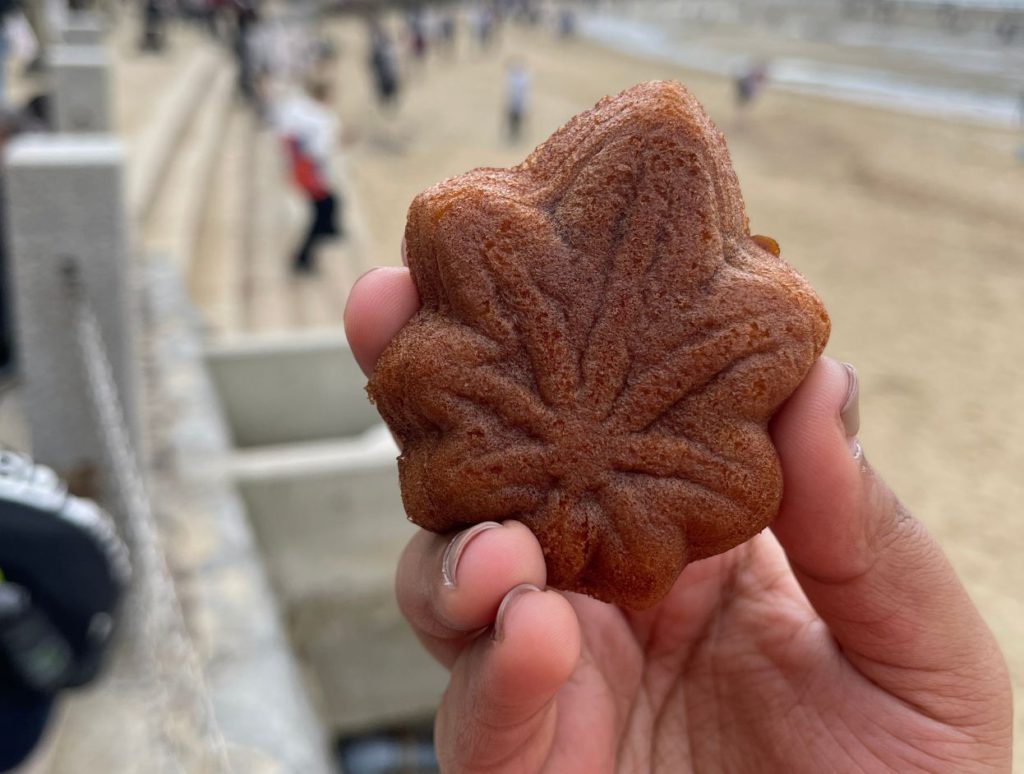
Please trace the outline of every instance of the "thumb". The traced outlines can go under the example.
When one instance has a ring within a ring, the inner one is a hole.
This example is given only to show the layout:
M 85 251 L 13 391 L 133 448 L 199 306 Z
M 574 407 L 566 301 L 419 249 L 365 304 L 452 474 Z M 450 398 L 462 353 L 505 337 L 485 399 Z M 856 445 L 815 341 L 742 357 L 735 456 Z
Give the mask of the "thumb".
M 435 736 L 442 770 L 448 772 L 487 772 L 493 774 L 540 771 L 553 750 L 558 719 L 556 695 L 570 677 L 580 658 L 581 636 L 578 620 L 570 603 L 561 594 L 524 583 L 508 592 L 498 609 L 492 636 L 480 636 L 455 662 L 450 683 L 435 720 Z
M 829 628 L 851 664 L 882 689 L 905 700 L 936 719 L 962 726 L 975 723 L 989 725 L 1009 717 L 1009 685 L 1005 665 L 995 641 L 937 543 L 892 493 L 867 462 L 858 440 L 858 382 L 854 368 L 823 357 L 773 421 L 771 431 L 783 466 L 784 494 L 780 512 L 773 528 L 808 599 Z

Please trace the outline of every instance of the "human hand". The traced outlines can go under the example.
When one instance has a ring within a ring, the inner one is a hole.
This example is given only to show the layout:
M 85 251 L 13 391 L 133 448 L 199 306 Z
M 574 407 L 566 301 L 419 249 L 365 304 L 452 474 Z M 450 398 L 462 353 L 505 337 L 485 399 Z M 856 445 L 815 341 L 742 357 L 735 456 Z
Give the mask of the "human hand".
M 444 772 L 590 774 L 594 772 L 771 771 L 799 772 L 854 771 L 1009 772 L 1012 710 L 1008 674 L 998 646 L 938 545 L 870 468 L 857 441 L 856 377 L 852 369 L 823 357 L 771 423 L 771 433 L 783 465 L 785 498 L 771 530 L 728 552 L 688 566 L 663 602 L 639 614 L 575 594 L 546 590 L 542 549 L 528 529 L 518 522 L 480 524 L 453 537 L 421 531 L 409 542 L 397 571 L 398 604 L 425 647 L 451 671 L 451 680 L 436 719 L 436 744 Z M 383 269 L 364 276 L 353 290 L 346 313 L 346 327 L 355 357 L 368 373 L 388 341 L 418 308 L 418 296 L 406 269 Z

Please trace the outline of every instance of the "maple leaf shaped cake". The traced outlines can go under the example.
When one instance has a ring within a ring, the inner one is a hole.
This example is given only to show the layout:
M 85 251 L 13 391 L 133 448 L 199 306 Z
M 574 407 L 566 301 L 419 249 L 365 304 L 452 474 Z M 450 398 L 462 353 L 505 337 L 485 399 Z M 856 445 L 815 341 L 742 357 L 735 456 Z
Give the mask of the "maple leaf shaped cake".
M 641 610 L 663 598 L 687 563 L 724 551 L 760 533 L 778 512 L 782 490 L 780 464 L 766 429 L 773 412 L 794 391 L 826 344 L 830 323 L 822 304 L 805 280 L 779 257 L 773 240 L 750 236 L 740 191 L 723 138 L 692 94 L 677 83 L 653 82 L 636 86 L 574 118 L 516 168 L 478 169 L 431 187 L 412 202 L 406 232 L 407 258 L 423 307 L 389 344 L 369 382 L 368 392 L 402 447 L 399 468 L 404 505 L 413 523 L 443 533 L 486 520 L 519 519 L 535 533 L 545 553 L 549 585 Z

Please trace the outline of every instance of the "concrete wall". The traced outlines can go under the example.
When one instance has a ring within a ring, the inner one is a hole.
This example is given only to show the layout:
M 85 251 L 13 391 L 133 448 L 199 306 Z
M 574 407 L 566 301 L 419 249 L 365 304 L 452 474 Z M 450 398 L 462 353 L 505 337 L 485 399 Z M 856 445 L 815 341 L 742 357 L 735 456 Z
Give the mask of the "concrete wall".
M 423 651 L 398 611 L 393 594 L 393 576 L 401 550 L 416 529 L 404 518 L 394 459 L 398 452 L 382 425 L 359 438 L 299 447 L 238 453 L 233 468 L 273 585 L 285 610 L 293 645 L 309 676 L 326 725 L 337 732 L 402 723 L 427 717 L 436 709 L 446 682 L 446 672 Z
M 207 350 L 207 362 L 236 446 L 242 448 L 358 435 L 378 422 L 379 418 L 365 394 L 365 381 L 342 335 L 313 333 L 275 337 L 251 337 L 212 346 Z

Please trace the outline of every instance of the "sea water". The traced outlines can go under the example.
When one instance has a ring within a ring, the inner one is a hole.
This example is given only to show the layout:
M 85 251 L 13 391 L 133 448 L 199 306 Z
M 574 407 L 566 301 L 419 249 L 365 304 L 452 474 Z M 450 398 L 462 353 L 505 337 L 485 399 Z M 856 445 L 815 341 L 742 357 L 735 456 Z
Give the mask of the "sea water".
M 684 16 L 679 7 L 655 2 L 591 10 L 580 19 L 581 34 L 610 48 L 728 77 L 738 75 L 756 59 L 769 60 L 771 85 L 775 88 L 939 116 L 958 118 L 1002 126 L 1018 126 L 1024 109 L 1024 31 L 1009 43 L 998 40 L 992 29 L 965 29 L 955 33 L 941 29 L 834 18 L 825 24 L 796 7 L 760 38 L 756 53 L 742 50 L 742 43 L 730 42 L 728 33 L 735 31 L 739 39 L 757 32 L 744 29 L 737 14 L 726 15 L 727 24 Z M 1006 6 L 1024 9 L 1024 2 L 1001 0 Z

